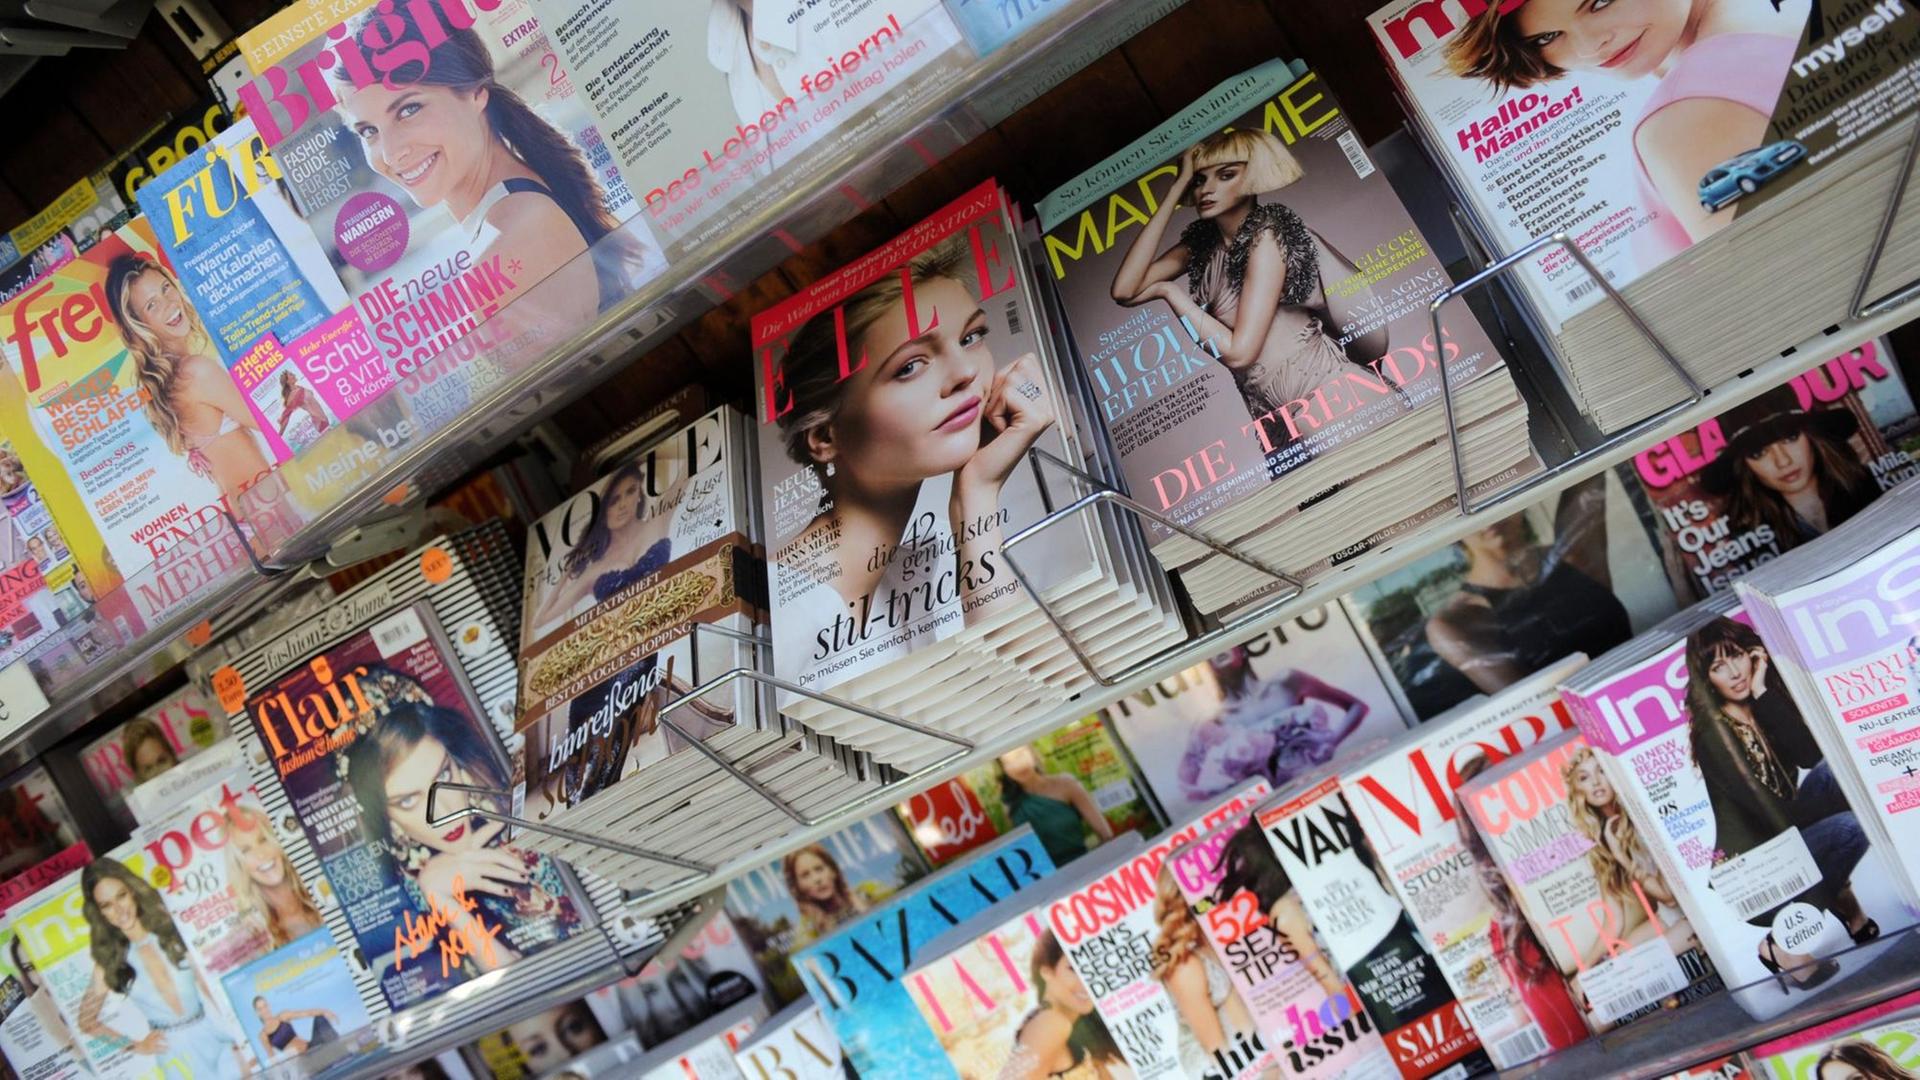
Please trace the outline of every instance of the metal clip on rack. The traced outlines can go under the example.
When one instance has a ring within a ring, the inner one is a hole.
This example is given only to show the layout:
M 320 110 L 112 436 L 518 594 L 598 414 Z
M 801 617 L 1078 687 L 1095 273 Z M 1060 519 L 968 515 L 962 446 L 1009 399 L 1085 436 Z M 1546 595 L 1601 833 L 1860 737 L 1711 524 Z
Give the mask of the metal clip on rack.
M 943 771 L 977 749 L 973 741 L 796 684 L 751 667 L 737 666 L 679 696 L 659 710 L 659 723 L 801 828 L 812 828 L 880 802 L 891 802 L 893 792 L 907 790 L 921 780 Z M 955 746 L 952 752 L 910 774 L 856 794 L 826 811 L 807 814 L 764 786 L 731 761 L 671 719 L 671 714 L 742 678 L 770 690 L 791 693 Z M 438 817 L 435 812 L 435 795 L 443 789 L 511 802 L 512 792 L 437 780 L 429 787 L 426 817 L 432 827 L 479 816 L 564 839 L 691 871 L 690 875 L 657 890 L 641 890 L 633 898 L 676 890 L 717 873 L 717 866 L 514 815 L 490 812 L 471 803 Z M 756 653 L 771 650 L 771 643 L 762 636 L 696 622 L 691 635 L 697 664 L 698 642 L 702 633 L 754 645 Z
M 1920 158 L 1920 116 L 1916 116 L 1913 123 L 1913 132 L 1908 138 L 1902 162 L 1883 212 L 1865 265 L 1848 308 L 1853 318 L 1864 319 L 1896 308 L 1920 295 L 1920 281 L 1910 283 L 1877 300 L 1869 301 L 1866 294 L 1889 241 L 1914 169 Z
M 1524 480 L 1506 487 L 1477 505 L 1472 501 L 1456 414 L 1454 389 L 1448 376 L 1445 350 L 1439 350 L 1441 394 L 1452 458 L 1455 489 L 1462 516 L 1469 517 L 1509 501 L 1544 484 L 1599 454 L 1607 445 L 1636 439 L 1704 399 L 1706 392 L 1619 291 L 1593 263 L 1571 235 L 1563 232 L 1536 238 L 1517 251 L 1504 256 L 1471 277 L 1438 294 L 1430 304 L 1430 316 L 1434 342 L 1445 340 L 1440 314 L 1446 304 L 1504 274 L 1550 245 L 1560 247 L 1572 257 L 1687 387 L 1688 397 L 1621 431 L 1611 433 L 1600 447 L 1586 449 Z M 1569 389 L 1576 385 L 1551 347 L 1544 351 L 1557 376 Z
M 1111 687 L 1199 643 L 1219 639 L 1234 639 L 1248 627 L 1269 620 L 1304 591 L 1304 583 L 1290 574 L 1240 552 L 1203 531 L 1178 522 L 1132 499 L 1098 478 L 1037 447 L 1028 452 L 1047 514 L 1008 537 L 1000 550 L 1020 585 L 1025 589 L 1089 675 L 1102 687 Z M 1016 547 L 1043 530 L 1094 507 L 1110 503 L 1160 525 L 1283 584 L 1284 588 L 1264 603 L 1196 637 L 1191 637 L 1130 665 L 1125 671 L 1114 675 L 1103 674 L 1075 634 L 1041 594 L 1013 554 Z M 1065 506 L 1055 509 L 1042 464 L 1047 462 L 1080 482 L 1087 491 Z

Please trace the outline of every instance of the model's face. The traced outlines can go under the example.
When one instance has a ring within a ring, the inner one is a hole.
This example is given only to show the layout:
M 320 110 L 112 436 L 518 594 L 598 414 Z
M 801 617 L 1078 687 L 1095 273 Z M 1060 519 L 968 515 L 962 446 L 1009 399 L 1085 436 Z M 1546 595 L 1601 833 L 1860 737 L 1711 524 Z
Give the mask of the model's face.
M 528 1069 L 527 1075 L 543 1075 L 568 1060 L 572 1056 L 556 1034 L 553 1016 L 541 1014 L 510 1026 L 508 1032 L 511 1042 L 527 1057 Z
M 1747 466 L 1762 485 L 1782 495 L 1789 496 L 1804 492 L 1814 487 L 1816 480 L 1813 464 L 1813 451 L 1810 436 L 1803 431 L 1760 447 L 1745 457 Z
M 1084 983 L 1064 954 L 1058 963 L 1052 967 L 1042 969 L 1045 973 L 1047 999 L 1049 1003 L 1076 1016 L 1086 1015 L 1094 1009 L 1094 1003 Z
M 1036 755 L 1030 747 L 1020 747 L 1001 755 L 999 761 L 1005 773 L 1016 782 L 1024 786 L 1039 776 L 1039 772 Z
M 43 560 L 46 556 L 46 547 L 43 541 L 37 537 L 29 539 L 27 546 L 29 553 L 36 561 Z
M 255 1014 L 261 1019 L 263 1023 L 270 1019 L 272 1015 L 269 1005 L 264 998 L 258 998 L 253 1002 Z
M 425 738 L 398 760 L 388 774 L 385 786 L 389 819 L 396 831 L 437 853 L 479 850 L 504 827 L 491 819 L 468 817 L 434 827 L 428 823 L 427 808 L 429 789 L 437 781 L 472 785 L 476 780 L 453 760 L 442 743 L 433 738 Z M 464 805 L 457 792 L 447 792 L 436 800 L 436 811 L 441 817 Z
M 149 270 L 139 274 L 129 286 L 128 301 L 131 314 L 171 351 L 186 342 L 192 334 L 192 318 L 184 297 L 170 278 L 157 270 Z
M 130 765 L 137 781 L 144 782 L 165 773 L 177 764 L 177 757 L 164 741 L 158 738 L 145 738 L 136 745 Z
M 232 843 L 250 879 L 262 888 L 274 889 L 286 882 L 286 862 L 281 849 L 268 828 L 263 823 L 253 822 L 250 828 L 235 826 L 231 832 Z
M 129 935 L 138 924 L 138 907 L 133 893 L 124 883 L 112 878 L 103 878 L 93 887 L 92 894 L 96 906 L 107 923 L 124 934 Z
M 1690 11 L 1690 0 L 1527 0 L 1514 15 L 1520 40 L 1540 54 L 1548 62 L 1566 71 L 1602 71 L 1620 78 L 1639 78 L 1655 73 L 1681 44 Z
M 1196 169 L 1191 188 L 1191 194 L 1198 216 L 1203 219 L 1211 219 L 1228 210 L 1242 205 L 1253 195 L 1247 184 L 1248 167 L 1245 161 L 1226 161 Z
M 1611 805 L 1614 800 L 1614 794 L 1604 774 L 1595 759 L 1587 758 L 1576 767 L 1572 778 L 1575 791 L 1589 806 L 1598 809 Z
M 609 532 L 618 533 L 635 522 L 641 502 L 642 489 L 638 478 L 622 477 L 610 486 L 607 491 L 603 511 Z
M 571 1058 L 603 1042 L 605 1037 L 599 1028 L 590 1009 L 577 1002 L 563 1008 L 559 1013 L 555 1025 L 555 1033 Z
M 1503 519 L 1466 535 L 1461 542 L 1471 558 L 1502 562 L 1510 558 L 1525 546 L 1526 539 L 1524 522 L 1516 516 Z
M 819 904 L 829 901 L 834 897 L 838 881 L 838 874 L 831 864 L 814 852 L 803 852 L 795 860 L 795 877 L 796 885 L 802 896 Z
M 1715 657 L 1708 671 L 1710 683 L 1723 699 L 1731 702 L 1744 701 L 1752 695 L 1753 656 L 1746 652 L 1722 653 Z
M 1867 1075 L 1846 1062 L 1838 1061 L 1831 1061 L 1819 1068 L 1817 1075 L 1817 1080 L 1872 1080 Z
M 945 278 L 917 284 L 914 297 L 921 333 L 912 337 L 904 303 L 896 303 L 854 343 L 868 358 L 866 367 L 851 377 L 839 414 L 831 425 L 834 465 L 871 490 L 892 489 L 958 470 L 980 447 L 982 409 L 995 372 L 985 313 L 961 284 Z
M 486 91 L 467 92 L 444 86 L 408 85 L 392 91 L 379 83 L 345 93 L 340 106 L 374 170 L 401 187 L 422 207 L 442 204 L 461 179 L 481 175 L 492 135 L 484 114 Z

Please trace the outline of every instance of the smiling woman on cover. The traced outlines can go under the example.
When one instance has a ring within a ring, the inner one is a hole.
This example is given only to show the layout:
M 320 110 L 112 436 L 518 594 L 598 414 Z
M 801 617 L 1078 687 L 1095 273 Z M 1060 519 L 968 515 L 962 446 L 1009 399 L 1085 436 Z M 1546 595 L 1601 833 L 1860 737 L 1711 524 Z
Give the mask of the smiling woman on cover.
M 904 591 L 947 573 L 984 577 L 981 555 L 997 551 L 1009 529 L 1000 523 L 1002 486 L 1030 447 L 1055 421 L 1054 406 L 1038 361 L 1031 352 L 1000 368 L 991 346 L 987 314 L 976 298 L 967 234 L 963 230 L 914 257 L 900 273 L 888 274 L 841 303 L 849 349 L 868 357 L 864 367 L 841 378 L 833 311 L 820 312 L 796 333 L 783 365 L 793 407 L 778 420 L 790 459 L 813 470 L 823 491 L 820 512 L 775 555 L 785 572 L 778 580 L 808 582 L 796 599 L 775 598 L 796 612 L 776 622 L 776 656 L 814 656 L 816 634 L 871 596 L 876 612 L 884 610 L 893 589 Z M 1011 588 L 989 602 L 969 605 L 963 616 L 969 625 L 1004 607 L 1016 594 Z M 930 327 L 911 337 L 902 277 L 911 281 L 913 307 Z M 815 656 L 809 669 L 832 659 Z
M 1116 1042 L 1095 1009 L 1095 1003 L 1084 982 L 1066 956 L 1051 930 L 1041 932 L 1034 943 L 1029 964 L 1029 980 L 1035 995 L 1035 1006 L 1018 1025 L 1014 1049 L 1000 1072 L 1000 1080 L 1036 1080 L 1067 1075 L 1106 1078 L 1131 1075 Z
M 518 297 L 537 282 L 547 281 L 536 316 L 564 327 L 592 319 L 603 305 L 626 292 L 626 265 L 638 259 L 638 245 L 618 229 L 604 191 L 576 146 L 498 77 L 487 45 L 473 29 L 435 30 L 447 39 L 433 48 L 425 73 L 411 60 L 365 88 L 354 88 L 345 69 L 336 70 L 342 115 L 373 170 L 400 187 L 420 207 L 445 206 L 468 236 L 475 266 L 500 255 Z M 422 6 L 408 4 L 378 13 L 381 37 L 418 46 L 425 40 L 413 14 Z M 360 35 L 371 12 L 353 26 L 356 40 Z
M 229 842 L 226 849 L 226 875 L 241 914 L 255 917 L 267 930 L 274 948 L 283 946 L 323 925 L 310 891 L 297 873 L 264 812 L 243 803 L 234 803 L 227 811 Z
M 217 356 L 211 338 L 172 271 L 151 256 L 129 252 L 110 261 L 104 287 L 110 314 L 130 357 L 139 385 L 146 395 L 145 416 L 171 453 L 186 457 L 191 472 L 217 485 L 229 502 L 270 468 L 259 427 L 249 406 Z
M 1624 81 L 1656 78 L 1658 84 L 1630 124 L 1642 207 L 1657 213 L 1634 244 L 1656 262 L 1723 228 L 1734 218 L 1730 207 L 1710 212 L 1700 203 L 1699 182 L 1712 168 L 1767 142 L 1769 123 L 1808 20 L 1810 0 L 1750 3 L 1739 0 L 1528 0 L 1507 14 L 1492 3 L 1447 45 L 1448 62 L 1456 75 L 1484 80 L 1503 92 L 1539 87 L 1572 73 L 1593 72 Z
M 1339 330 L 1371 305 L 1372 291 L 1364 286 L 1340 297 L 1327 292 L 1325 281 L 1343 282 L 1358 271 L 1287 205 L 1259 202 L 1258 197 L 1285 188 L 1303 177 L 1301 166 L 1275 135 L 1261 131 L 1238 130 L 1212 134 L 1184 152 L 1172 187 L 1133 242 L 1112 283 L 1113 300 L 1130 307 L 1161 299 L 1205 341 L 1213 341 L 1221 363 L 1231 372 L 1252 417 L 1261 417 L 1341 376 L 1353 364 L 1365 365 L 1388 353 L 1389 339 L 1384 326 L 1341 343 Z M 1198 213 L 1172 245 L 1156 253 L 1178 208 L 1190 203 Z

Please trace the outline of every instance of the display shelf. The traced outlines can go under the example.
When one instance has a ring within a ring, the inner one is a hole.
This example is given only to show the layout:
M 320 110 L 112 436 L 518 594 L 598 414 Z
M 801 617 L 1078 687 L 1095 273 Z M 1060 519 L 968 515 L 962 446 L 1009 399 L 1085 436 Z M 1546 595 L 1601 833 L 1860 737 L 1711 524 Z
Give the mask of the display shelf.
M 1920 297 L 1866 318 L 1829 328 L 1756 365 L 1732 381 L 1711 389 L 1701 400 L 1580 450 L 1572 460 L 1553 466 L 1518 497 L 1488 499 L 1472 516 L 1452 515 L 1340 565 L 1283 603 L 1265 605 L 1256 618 L 1241 620 L 1229 630 L 1213 629 L 1156 658 L 1152 665 L 1120 673 L 1105 672 L 1101 687 L 1051 710 L 1031 724 L 979 745 L 936 774 L 893 784 L 870 793 L 841 814 L 785 834 L 779 840 L 719 867 L 710 878 L 696 880 L 643 897 L 637 903 L 642 911 L 663 909 L 826 837 L 857 820 L 979 766 L 1040 735 L 1136 693 L 1219 652 L 1437 552 L 1532 500 L 1543 500 L 1630 460 L 1640 449 L 1702 424 L 1729 408 L 1783 383 L 1812 365 L 1920 317 Z

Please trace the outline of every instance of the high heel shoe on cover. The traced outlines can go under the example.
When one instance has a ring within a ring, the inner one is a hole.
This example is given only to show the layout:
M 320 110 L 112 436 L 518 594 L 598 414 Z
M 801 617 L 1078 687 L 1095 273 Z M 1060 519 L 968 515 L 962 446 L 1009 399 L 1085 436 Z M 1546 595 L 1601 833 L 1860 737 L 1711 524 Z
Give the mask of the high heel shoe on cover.
M 1759 958 L 1764 967 L 1774 976 L 1783 993 L 1793 989 L 1810 990 L 1821 985 L 1839 973 L 1840 965 L 1832 959 L 1822 959 L 1809 967 L 1795 967 L 1791 973 L 1784 971 L 1777 959 L 1776 947 L 1770 932 L 1762 941 Z

